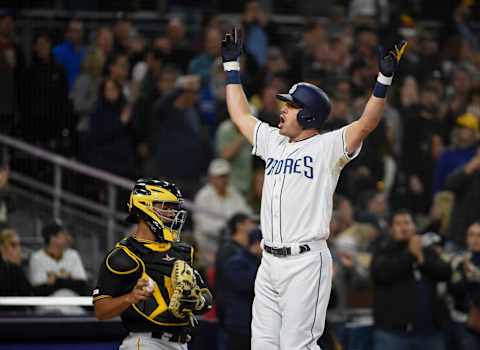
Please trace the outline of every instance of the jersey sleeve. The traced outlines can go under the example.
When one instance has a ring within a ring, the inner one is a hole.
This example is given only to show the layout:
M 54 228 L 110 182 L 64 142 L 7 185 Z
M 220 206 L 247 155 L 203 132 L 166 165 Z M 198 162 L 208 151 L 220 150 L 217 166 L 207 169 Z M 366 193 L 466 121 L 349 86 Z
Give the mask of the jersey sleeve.
M 340 170 L 347 164 L 352 160 L 357 157 L 361 150 L 363 143 L 350 155 L 347 150 L 346 137 L 346 130 L 347 126 L 342 128 L 325 134 L 326 147 L 328 151 L 328 155 L 330 159 L 330 163 L 332 167 Z
M 253 145 L 252 154 L 258 156 L 264 160 L 267 159 L 271 151 L 272 146 L 279 136 L 278 129 L 272 127 L 262 121 L 258 121 L 256 125 L 254 130 Z
M 107 256 L 101 266 L 97 283 L 92 295 L 93 299 L 93 303 L 101 299 L 121 296 L 131 291 L 140 277 L 142 272 L 142 269 L 139 262 L 135 259 L 131 257 L 121 248 L 114 248 Z

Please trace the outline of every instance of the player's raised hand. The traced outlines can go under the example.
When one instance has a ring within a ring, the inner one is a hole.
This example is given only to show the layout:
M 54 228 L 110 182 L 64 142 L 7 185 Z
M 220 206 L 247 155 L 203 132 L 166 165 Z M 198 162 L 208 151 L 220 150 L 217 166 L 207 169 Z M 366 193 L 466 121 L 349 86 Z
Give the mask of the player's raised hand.
M 379 70 L 382 75 L 389 78 L 393 76 L 398 67 L 399 62 L 405 51 L 407 45 L 407 41 L 402 41 L 397 44 L 392 49 L 387 52 L 383 47 L 379 47 Z
M 241 54 L 242 42 L 240 30 L 235 27 L 231 33 L 226 33 L 222 42 L 222 46 L 221 50 L 222 58 L 223 63 L 230 62 L 237 62 Z

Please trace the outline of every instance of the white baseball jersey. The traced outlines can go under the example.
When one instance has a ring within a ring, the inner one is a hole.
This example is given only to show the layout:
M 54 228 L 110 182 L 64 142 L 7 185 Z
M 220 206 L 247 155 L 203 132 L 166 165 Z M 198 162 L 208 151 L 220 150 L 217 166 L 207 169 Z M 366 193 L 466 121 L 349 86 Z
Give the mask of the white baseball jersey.
M 261 226 L 264 240 L 276 246 L 284 244 L 324 240 L 328 238 L 332 209 L 333 196 L 341 170 L 345 165 L 359 154 L 361 146 L 350 156 L 346 150 L 345 137 L 346 127 L 297 142 L 289 142 L 289 138 L 279 134 L 278 129 L 259 121 L 255 127 L 252 153 L 262 158 L 266 164 L 261 206 Z

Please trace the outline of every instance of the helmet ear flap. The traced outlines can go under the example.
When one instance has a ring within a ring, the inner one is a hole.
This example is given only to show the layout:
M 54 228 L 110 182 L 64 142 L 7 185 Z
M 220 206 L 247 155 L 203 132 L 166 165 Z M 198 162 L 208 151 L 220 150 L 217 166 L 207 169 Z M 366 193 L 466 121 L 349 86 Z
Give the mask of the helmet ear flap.
M 297 120 L 301 127 L 305 129 L 306 129 L 312 126 L 309 125 L 315 118 L 309 111 L 305 109 L 301 109 L 298 113 L 297 116 Z

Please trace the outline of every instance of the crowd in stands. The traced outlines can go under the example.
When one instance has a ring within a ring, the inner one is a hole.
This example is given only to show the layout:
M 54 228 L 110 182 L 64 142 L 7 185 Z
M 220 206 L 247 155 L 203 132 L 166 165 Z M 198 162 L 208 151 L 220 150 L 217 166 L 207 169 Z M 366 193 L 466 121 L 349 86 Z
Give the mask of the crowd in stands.
M 324 88 L 332 99 L 333 109 L 324 131 L 340 128 L 360 117 L 377 75 L 377 46 L 402 38 L 409 42 L 379 127 L 367 139 L 358 158 L 344 169 L 337 187 L 329 241 L 334 260 L 334 296 L 328 315 L 330 323 L 341 324 L 348 320 L 348 309 L 358 307 L 373 307 L 374 331 L 364 349 L 401 349 L 426 348 L 458 350 L 480 348 L 480 330 L 472 318 L 480 311 L 480 35 L 471 24 L 478 6 L 468 1 L 460 1 L 434 25 L 429 26 L 411 14 L 393 8 L 387 23 L 382 8 L 358 6 L 362 1 L 352 1 L 346 14 L 333 12 L 323 21 L 307 19 L 299 32 L 284 34 L 259 1 L 247 1 L 240 16 L 245 53 L 242 57 L 242 81 L 253 112 L 260 119 L 276 127 L 281 106 L 275 95 L 286 92 L 293 82 L 308 81 Z M 36 33 L 30 54 L 16 41 L 14 19 L 9 13 L 0 13 L 0 128 L 7 133 L 38 146 L 131 179 L 143 175 L 173 180 L 196 205 L 221 214 L 213 217 L 199 211 L 193 213 L 192 234 L 200 249 L 199 260 L 216 294 L 216 317 L 225 334 L 225 349 L 248 348 L 250 308 L 253 297 L 253 283 L 260 256 L 259 233 L 253 220 L 259 209 L 263 179 L 263 162 L 252 156 L 250 147 L 228 118 L 225 101 L 224 74 L 219 57 L 222 35 L 234 25 L 215 14 L 207 19 L 201 33 L 189 33 L 181 16 L 171 16 L 167 24 L 151 37 L 144 37 L 129 17 L 119 17 L 112 26 L 101 24 L 91 33 L 86 33 L 81 20 L 73 19 L 67 24 L 63 40 L 57 41 L 47 32 Z M 68 234 L 53 223 L 50 231 L 45 229 L 45 249 L 32 255 L 28 275 L 19 268 L 19 238 L 11 227 L 0 234 L 1 256 L 0 281 L 10 270 L 19 285 L 17 290 L 0 291 L 2 295 L 41 293 L 46 296 L 63 287 L 80 294 L 87 280 L 77 253 L 69 247 Z M 0 223 L 8 223 L 7 211 L 15 207 L 6 185 L 9 168 L 0 168 Z M 349 343 L 339 330 L 333 342 Z M 62 258 L 76 260 L 74 271 L 71 262 L 62 262 Z

